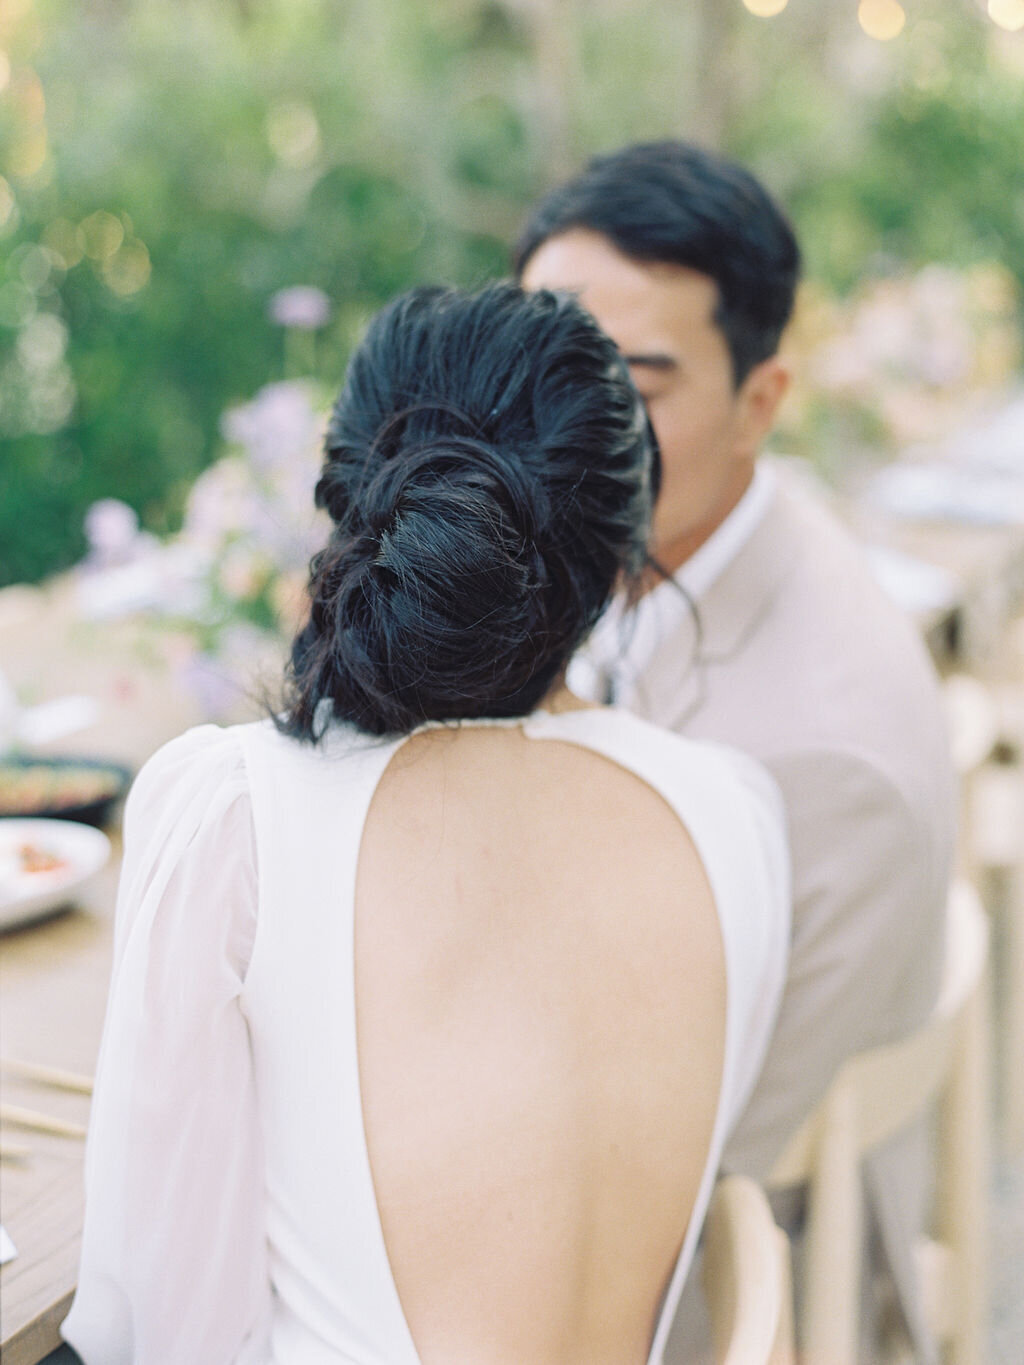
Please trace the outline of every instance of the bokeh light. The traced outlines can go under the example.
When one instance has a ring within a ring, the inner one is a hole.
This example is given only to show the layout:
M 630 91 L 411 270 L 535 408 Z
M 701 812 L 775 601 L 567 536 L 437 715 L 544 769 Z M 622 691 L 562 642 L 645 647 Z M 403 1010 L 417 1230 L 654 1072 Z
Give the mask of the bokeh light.
M 988 13 L 992 20 L 1000 27 L 1011 32 L 1016 32 L 1024 28 L 1024 0 L 988 0 Z
M 19 356 L 27 368 L 34 370 L 49 370 L 59 363 L 63 357 L 68 341 L 67 325 L 51 313 L 42 313 L 35 316 L 20 332 L 17 343 L 17 349 Z
M 123 297 L 128 297 L 138 292 L 148 283 L 151 273 L 151 263 L 148 250 L 143 242 L 136 240 L 125 243 L 113 254 L 103 262 L 102 273 L 104 281 L 114 293 Z
M 45 128 L 40 126 L 23 131 L 16 139 L 8 154 L 8 168 L 19 179 L 31 179 L 42 169 L 46 161 L 49 147 Z
M 861 0 L 858 11 L 858 19 L 863 30 L 867 35 L 879 41 L 888 41 L 897 37 L 902 31 L 906 22 L 906 13 L 898 0 Z
M 102 261 L 112 257 L 120 248 L 125 236 L 123 224 L 119 218 L 106 211 L 98 210 L 87 217 L 78 225 L 78 240 L 84 253 L 95 260 Z
M 84 253 L 83 244 L 84 234 L 80 237 L 75 224 L 65 218 L 56 218 L 45 226 L 42 236 L 43 243 L 60 258 L 66 270 L 80 263 Z
M 4 227 L 14 216 L 16 209 L 16 203 L 13 192 L 7 180 L 0 176 L 0 228 Z
M 285 165 L 298 168 L 310 166 L 315 162 L 321 151 L 321 139 L 319 127 L 315 114 L 308 104 L 297 102 L 274 105 L 266 117 L 266 127 L 268 142 L 277 159 Z
M 773 17 L 783 11 L 788 4 L 788 0 L 743 0 L 745 8 L 752 14 L 758 17 Z

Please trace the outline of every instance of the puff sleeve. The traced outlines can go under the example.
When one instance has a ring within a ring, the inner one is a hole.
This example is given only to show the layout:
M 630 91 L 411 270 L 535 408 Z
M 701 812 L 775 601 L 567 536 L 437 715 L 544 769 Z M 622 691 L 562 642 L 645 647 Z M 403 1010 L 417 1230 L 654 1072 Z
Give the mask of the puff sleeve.
M 243 757 L 233 732 L 206 725 L 171 742 L 147 763 L 132 788 L 125 814 L 125 853 L 117 905 L 114 964 L 86 1154 L 86 1211 L 78 1290 L 63 1333 L 88 1365 L 169 1365 L 183 1361 L 254 1362 L 265 1354 L 270 1297 L 264 1225 L 263 1165 L 249 1031 L 242 1005 L 242 990 L 256 929 L 257 875 L 254 831 Z

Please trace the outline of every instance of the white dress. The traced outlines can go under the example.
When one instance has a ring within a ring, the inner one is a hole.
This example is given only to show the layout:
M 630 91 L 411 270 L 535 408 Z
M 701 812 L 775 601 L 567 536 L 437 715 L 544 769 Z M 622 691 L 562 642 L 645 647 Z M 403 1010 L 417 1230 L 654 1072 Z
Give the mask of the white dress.
M 388 1263 L 365 1144 L 357 1064 L 352 942 L 355 877 L 361 833 L 375 787 L 401 741 L 370 740 L 346 726 L 334 726 L 318 749 L 297 744 L 265 722 L 226 729 L 199 727 L 165 746 L 145 765 L 129 796 L 111 992 L 95 1091 L 86 1165 L 87 1206 L 78 1291 L 63 1334 L 90 1365 L 419 1365 Z M 724 1144 L 758 1074 L 782 992 L 789 936 L 788 858 L 779 800 L 770 778 L 752 761 L 726 749 L 669 735 L 626 713 L 602 709 L 534 714 L 520 723 L 528 737 L 576 743 L 614 760 L 659 791 L 687 828 L 707 872 L 722 927 L 727 982 L 726 1044 L 717 1118 L 697 1199 L 648 1358 L 657 1365 L 690 1264 Z

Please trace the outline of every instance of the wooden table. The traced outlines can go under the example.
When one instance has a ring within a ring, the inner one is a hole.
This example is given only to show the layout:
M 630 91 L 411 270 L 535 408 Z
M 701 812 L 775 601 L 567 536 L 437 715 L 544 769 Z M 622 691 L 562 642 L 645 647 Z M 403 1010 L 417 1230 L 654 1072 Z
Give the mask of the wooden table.
M 71 913 L 5 935 L 0 945 L 0 1023 L 3 1057 L 47 1064 L 91 1075 L 94 1069 L 102 1025 L 112 945 L 112 918 L 118 861 L 116 857 L 94 882 Z M 2 1305 L 2 1354 L 4 1365 L 33 1365 L 59 1344 L 59 1327 L 69 1307 L 77 1273 L 82 1215 L 82 1139 L 17 1130 L 17 1139 L 31 1148 L 26 1160 L 2 1164 L 2 1218 L 19 1254 L 0 1270 Z M 89 1097 L 4 1075 L 0 1075 L 1 1100 L 77 1123 L 87 1123 Z
M 62 752 L 101 753 L 138 766 L 160 743 L 199 720 L 195 707 L 166 668 L 139 656 L 137 624 L 119 622 L 101 627 L 80 625 L 66 584 L 41 592 L 18 590 L 0 594 L 0 666 L 33 702 L 79 690 L 99 698 L 104 711 L 97 726 L 59 747 Z M 0 938 L 0 1034 L 3 1055 L 92 1074 L 99 1043 L 109 970 L 117 867 L 115 858 L 71 914 Z M 25 1133 L 33 1153 L 23 1164 L 3 1163 L 3 1218 L 20 1254 L 0 1271 L 3 1365 L 34 1365 L 59 1343 L 59 1328 L 73 1293 L 82 1225 L 82 1141 Z M 865 539 L 889 545 L 952 570 L 964 585 L 962 600 L 949 610 L 922 613 L 918 621 L 941 667 L 950 670 L 971 661 L 1012 608 L 1024 599 L 1024 532 L 886 524 L 848 508 L 845 513 Z M 0 1076 L 4 1100 L 84 1123 L 88 1099 Z
M 64 581 L 44 590 L 15 589 L 0 593 L 0 666 L 25 700 L 39 702 L 77 691 L 97 698 L 102 711 L 96 725 L 51 747 L 62 753 L 102 754 L 137 768 L 158 745 L 202 718 L 168 666 L 146 646 L 146 636 L 137 623 L 81 624 L 70 585 Z M 0 936 L 0 1055 L 92 1075 L 98 1052 L 109 976 L 120 843 L 114 831 L 114 858 L 87 888 L 71 912 Z M 28 1158 L 0 1167 L 2 1218 L 19 1255 L 0 1269 L 0 1350 L 4 1365 L 34 1365 L 60 1343 L 59 1326 L 67 1312 L 75 1285 L 82 1227 L 84 1141 L 11 1127 L 9 1137 L 30 1146 Z M 31 1083 L 0 1072 L 0 1099 L 84 1125 L 88 1116 L 89 1097 Z

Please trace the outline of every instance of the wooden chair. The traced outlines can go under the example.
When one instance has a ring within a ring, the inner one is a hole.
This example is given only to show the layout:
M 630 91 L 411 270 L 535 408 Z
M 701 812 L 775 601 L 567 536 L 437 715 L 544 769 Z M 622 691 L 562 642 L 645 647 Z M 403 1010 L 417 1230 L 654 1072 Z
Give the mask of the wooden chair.
M 762 1189 L 747 1177 L 729 1176 L 717 1182 L 704 1230 L 703 1285 L 709 1312 L 716 1365 L 793 1365 L 793 1346 L 792 1293 L 788 1239 L 776 1226 Z
M 988 1130 L 988 921 L 971 886 L 958 881 L 950 894 L 947 928 L 947 965 L 941 997 L 929 1022 L 908 1039 L 854 1056 L 841 1068 L 820 1105 L 786 1147 L 768 1181 L 769 1189 L 808 1185 L 808 1225 L 799 1337 L 802 1359 L 824 1365 L 857 1365 L 861 1257 L 863 1253 L 861 1160 L 939 1100 L 940 1108 L 937 1172 L 937 1241 L 917 1249 L 925 1310 L 938 1339 L 947 1343 L 951 1365 L 979 1365 L 983 1358 L 987 1274 Z
M 1024 690 L 1017 686 L 987 686 L 970 676 L 954 675 L 944 685 L 954 764 L 961 785 L 959 845 L 961 869 L 987 894 L 995 885 L 1002 890 L 991 903 L 998 908 L 1000 938 L 997 1025 L 1003 1143 L 1011 1153 L 1024 1148 Z
M 978 878 L 978 842 L 974 819 L 977 806 L 975 787 L 993 753 L 999 737 L 997 711 L 987 688 L 977 679 L 965 674 L 954 674 L 943 681 L 943 696 L 953 764 L 960 790 L 957 858 L 958 874 L 976 882 Z

